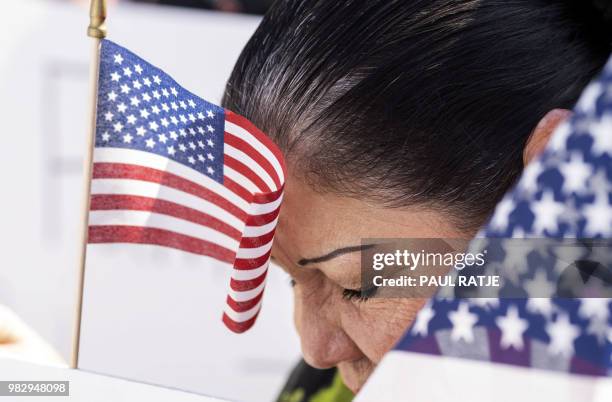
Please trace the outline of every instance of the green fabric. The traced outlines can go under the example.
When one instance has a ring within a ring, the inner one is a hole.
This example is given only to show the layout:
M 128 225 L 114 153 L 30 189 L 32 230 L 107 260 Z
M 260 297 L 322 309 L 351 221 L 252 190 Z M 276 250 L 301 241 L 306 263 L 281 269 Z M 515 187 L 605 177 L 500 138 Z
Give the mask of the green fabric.
M 305 393 L 303 389 L 300 388 L 295 390 L 291 392 L 286 391 L 282 393 L 280 397 L 278 398 L 278 402 L 303 402 L 304 396 Z
M 313 396 L 309 402 L 351 402 L 354 396 L 350 390 L 345 386 L 340 377 L 339 373 L 336 373 L 332 385 L 328 388 L 322 389 Z
M 286 391 L 282 393 L 278 400 L 280 402 L 349 402 L 353 400 L 354 396 L 350 390 L 345 386 L 341 379 L 340 375 L 336 371 L 332 383 L 328 386 L 319 390 L 311 397 L 307 399 L 305 397 L 305 392 L 303 388 L 297 388 L 290 392 Z

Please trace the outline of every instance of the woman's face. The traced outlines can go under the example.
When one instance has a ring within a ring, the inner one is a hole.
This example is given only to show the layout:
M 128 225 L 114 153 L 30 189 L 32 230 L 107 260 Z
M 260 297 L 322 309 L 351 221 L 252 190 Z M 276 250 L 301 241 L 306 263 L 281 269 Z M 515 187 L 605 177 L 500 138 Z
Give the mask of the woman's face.
M 470 234 L 457 231 L 440 213 L 417 208 L 387 209 L 361 201 L 330 194 L 318 193 L 290 172 L 272 253 L 274 262 L 282 267 L 294 280 L 295 313 L 294 317 L 305 360 L 314 367 L 325 368 L 337 366 L 346 385 L 355 393 L 359 390 L 382 357 L 398 340 L 424 303 L 424 299 L 372 298 L 366 301 L 347 294 L 346 290 L 360 288 L 360 247 L 362 238 L 464 238 Z

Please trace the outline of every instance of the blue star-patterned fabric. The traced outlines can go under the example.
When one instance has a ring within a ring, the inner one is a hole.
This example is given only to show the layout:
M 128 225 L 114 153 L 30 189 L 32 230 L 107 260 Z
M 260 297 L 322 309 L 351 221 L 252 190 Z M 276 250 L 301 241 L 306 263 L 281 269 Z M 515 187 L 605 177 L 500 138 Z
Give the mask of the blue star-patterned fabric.
M 208 102 L 184 89 L 168 75 L 120 46 L 108 40 L 104 40 L 101 47 L 97 129 L 95 147 L 100 148 L 123 148 L 144 151 L 157 154 L 187 166 L 223 184 L 224 137 L 225 112 L 223 108 Z
M 459 298 L 436 294 L 419 313 L 414 323 L 396 346 L 396 350 L 456 357 L 595 376 L 608 376 L 612 374 L 612 300 L 608 298 L 562 298 L 558 297 L 520 298 Z M 507 194 L 499 204 L 490 220 L 473 243 L 482 242 L 483 238 L 562 239 L 612 239 L 612 62 L 611 58 L 600 77 L 586 88 L 574 110 L 573 116 L 554 133 L 543 154 L 526 168 L 515 188 Z

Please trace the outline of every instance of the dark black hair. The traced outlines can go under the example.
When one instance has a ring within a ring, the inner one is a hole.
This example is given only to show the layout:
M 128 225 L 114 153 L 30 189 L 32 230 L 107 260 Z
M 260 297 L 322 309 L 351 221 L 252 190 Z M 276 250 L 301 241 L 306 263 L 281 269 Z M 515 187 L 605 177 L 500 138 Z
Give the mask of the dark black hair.
M 397 207 L 423 204 L 444 210 L 468 228 L 481 224 L 523 169 L 522 152 L 532 130 L 546 113 L 555 108 L 571 108 L 586 85 L 604 65 L 611 51 L 610 29 L 594 6 L 585 6 L 589 2 L 537 0 L 277 0 L 244 49 L 229 80 L 223 100 L 224 107 L 243 115 L 274 139 L 283 150 L 288 164 L 319 188 Z

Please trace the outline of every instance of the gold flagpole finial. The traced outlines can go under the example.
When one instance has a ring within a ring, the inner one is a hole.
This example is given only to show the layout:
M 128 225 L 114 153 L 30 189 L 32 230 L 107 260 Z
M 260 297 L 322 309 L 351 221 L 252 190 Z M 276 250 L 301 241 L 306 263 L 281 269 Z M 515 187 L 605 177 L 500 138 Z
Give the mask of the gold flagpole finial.
M 106 28 L 105 24 L 106 14 L 106 0 L 91 0 L 90 13 L 90 23 L 87 32 L 88 36 L 95 38 L 101 39 L 106 37 Z

